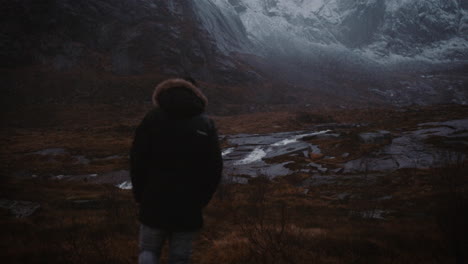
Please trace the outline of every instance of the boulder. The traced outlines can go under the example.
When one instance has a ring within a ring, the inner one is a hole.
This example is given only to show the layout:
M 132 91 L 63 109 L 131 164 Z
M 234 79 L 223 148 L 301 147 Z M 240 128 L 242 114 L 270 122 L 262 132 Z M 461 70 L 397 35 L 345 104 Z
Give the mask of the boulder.
M 324 156 L 324 154 L 318 153 L 309 153 L 309 158 L 310 156 L 311 160 L 318 160 L 323 158 Z
M 381 130 L 376 132 L 372 132 L 360 133 L 359 135 L 359 139 L 362 143 L 369 144 L 381 144 L 390 139 L 391 139 L 391 134 L 389 131 Z
M 19 201 L 13 200 L 1 199 L 0 202 L 0 208 L 7 209 L 9 210 L 11 214 L 15 216 L 17 218 L 22 218 L 31 216 L 34 213 L 40 208 L 40 204 L 35 202 L 25 201 Z

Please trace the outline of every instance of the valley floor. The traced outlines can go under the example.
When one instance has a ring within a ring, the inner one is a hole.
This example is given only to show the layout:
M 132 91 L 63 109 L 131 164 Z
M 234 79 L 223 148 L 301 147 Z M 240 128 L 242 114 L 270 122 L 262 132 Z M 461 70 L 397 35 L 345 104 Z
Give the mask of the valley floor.
M 466 260 L 467 245 L 468 200 L 467 131 L 456 131 L 460 135 L 455 141 L 436 135 L 425 139 L 425 143 L 445 153 L 452 162 L 439 168 L 401 168 L 385 171 L 362 170 L 348 173 L 331 173 L 331 169 L 340 169 L 346 162 L 369 157 L 406 132 L 418 130 L 423 123 L 467 119 L 468 106 L 442 105 L 400 109 L 310 110 L 292 110 L 214 117 L 221 135 L 250 134 L 315 130 L 321 126 L 333 126 L 341 136 L 304 139 L 308 143 L 319 146 L 322 155 L 277 156 L 270 159 L 265 163 L 294 162 L 288 175 L 272 178 L 259 176 L 248 179 L 248 184 L 222 184 L 205 212 L 205 226 L 195 243 L 193 263 L 454 263 Z M 77 105 L 33 106 L 9 113 L 3 113 L 4 125 L 0 131 L 2 140 L 1 158 L 0 221 L 3 230 L 0 234 L 0 258 L 6 263 L 135 263 L 138 251 L 137 245 L 138 227 L 136 206 L 129 190 L 117 188 L 115 183 L 123 181 L 122 171 L 128 170 L 128 152 L 135 127 L 149 108 L 145 106 Z M 392 137 L 373 142 L 362 142 L 360 135 L 382 130 L 389 131 Z M 298 167 L 312 163 L 325 167 L 329 171 L 305 170 Z M 222 140 L 223 148 L 231 147 L 229 140 Z

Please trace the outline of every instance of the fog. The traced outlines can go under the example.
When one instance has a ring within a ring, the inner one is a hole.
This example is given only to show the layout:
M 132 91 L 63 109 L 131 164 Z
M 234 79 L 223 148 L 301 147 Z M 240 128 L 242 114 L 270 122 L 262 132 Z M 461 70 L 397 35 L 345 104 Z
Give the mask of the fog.
M 451 87 L 458 92 L 448 96 L 452 102 L 466 103 L 466 80 L 453 82 L 453 77 L 430 81 L 422 76 L 428 72 L 452 71 L 468 63 L 468 11 L 457 1 L 433 0 L 429 1 L 373 0 L 364 1 L 334 0 L 327 1 L 321 0 L 305 1 L 279 0 L 210 0 L 194 2 L 195 11 L 203 25 L 214 37 L 217 44 L 224 53 L 238 52 L 260 56 L 267 62 L 256 66 L 278 78 L 294 85 L 306 86 L 313 83 L 321 89 L 343 93 L 356 93 L 339 88 L 344 80 L 357 80 L 361 83 L 367 83 L 370 89 L 378 90 L 382 94 L 402 93 L 397 101 L 388 98 L 398 104 L 407 104 L 414 103 L 415 98 L 422 98 L 423 102 L 433 103 L 432 95 L 442 84 L 444 88 L 434 93 L 445 93 L 447 87 Z M 415 83 L 408 85 L 407 79 L 411 79 Z M 408 87 L 412 90 L 413 94 L 408 93 Z

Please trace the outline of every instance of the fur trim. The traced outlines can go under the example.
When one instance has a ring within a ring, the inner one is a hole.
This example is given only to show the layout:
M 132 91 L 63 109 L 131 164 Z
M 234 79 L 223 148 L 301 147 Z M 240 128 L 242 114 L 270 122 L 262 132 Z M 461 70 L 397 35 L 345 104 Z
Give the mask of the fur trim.
M 153 105 L 158 106 L 157 97 L 164 91 L 177 87 L 184 87 L 189 89 L 198 97 L 203 101 L 205 105 L 209 102 L 208 101 L 204 94 L 201 91 L 201 90 L 191 83 L 185 80 L 176 78 L 174 79 L 169 79 L 164 81 L 158 85 L 156 87 L 153 93 L 152 98 Z

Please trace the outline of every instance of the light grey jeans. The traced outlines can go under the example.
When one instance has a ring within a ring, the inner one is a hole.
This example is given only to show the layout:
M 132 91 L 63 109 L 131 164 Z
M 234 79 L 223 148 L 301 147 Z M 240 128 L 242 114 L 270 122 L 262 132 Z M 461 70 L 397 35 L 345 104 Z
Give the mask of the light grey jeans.
M 166 240 L 169 240 L 169 264 L 189 264 L 192 252 L 192 243 L 198 232 L 197 231 L 185 232 L 172 232 L 164 230 L 151 228 L 142 224 L 141 223 L 140 227 L 139 248 L 140 246 L 139 264 L 159 264 L 162 249 Z

